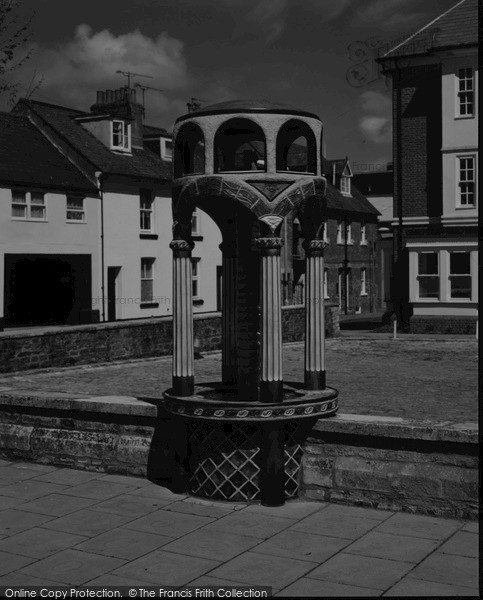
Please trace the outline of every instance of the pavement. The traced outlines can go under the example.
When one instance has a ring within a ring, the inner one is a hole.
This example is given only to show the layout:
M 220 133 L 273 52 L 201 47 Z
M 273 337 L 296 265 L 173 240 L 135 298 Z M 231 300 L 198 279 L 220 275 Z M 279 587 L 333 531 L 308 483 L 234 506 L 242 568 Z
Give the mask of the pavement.
M 478 596 L 478 523 L 332 504 L 295 500 L 277 508 L 207 501 L 176 494 L 145 479 L 68 469 L 45 465 L 0 460 L 0 586 L 153 586 L 271 586 L 275 596 L 299 597 L 416 596 Z

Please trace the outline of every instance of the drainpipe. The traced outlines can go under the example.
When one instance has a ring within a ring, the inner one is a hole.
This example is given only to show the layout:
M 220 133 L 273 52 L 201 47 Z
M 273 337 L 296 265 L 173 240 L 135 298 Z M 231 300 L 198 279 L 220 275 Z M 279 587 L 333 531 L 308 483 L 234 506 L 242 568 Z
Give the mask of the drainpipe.
M 348 313 L 349 290 L 348 289 L 348 275 L 349 271 L 348 264 L 349 263 L 348 256 L 348 225 L 349 221 L 347 213 L 344 216 L 344 272 L 344 314 L 347 315 Z
M 102 322 L 106 322 L 105 307 L 105 259 L 104 236 L 104 185 L 105 175 L 100 171 L 96 171 L 95 174 L 97 181 L 100 197 L 101 226 L 100 241 L 101 239 L 101 284 Z
M 397 207 L 398 229 L 395 267 L 401 268 L 401 260 L 403 249 L 403 215 L 402 192 L 401 136 L 402 134 L 402 92 L 401 87 L 402 77 L 402 73 L 397 61 L 395 59 L 396 77 L 396 81 L 397 85 L 396 90 L 396 157 L 397 173 L 396 171 L 397 183 L 396 189 L 397 197 Z M 396 295 L 397 309 L 393 302 L 393 310 L 395 310 L 399 327 L 402 327 L 402 296 L 400 286 L 401 286 L 400 277 L 394 278 L 396 274 L 393 269 L 393 286 L 395 287 L 395 279 L 399 282 L 397 285 L 398 289 L 393 291 Z

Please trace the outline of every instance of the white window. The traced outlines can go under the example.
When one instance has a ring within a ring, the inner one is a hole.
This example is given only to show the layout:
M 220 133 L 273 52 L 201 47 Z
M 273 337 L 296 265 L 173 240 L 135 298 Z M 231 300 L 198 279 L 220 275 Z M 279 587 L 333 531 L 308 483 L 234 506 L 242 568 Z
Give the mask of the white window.
M 472 68 L 461 68 L 458 73 L 458 87 L 457 116 L 474 116 L 474 76 Z
M 199 277 L 200 269 L 199 267 L 200 259 L 192 258 L 192 291 L 193 299 L 199 298 Z
M 418 297 L 421 299 L 439 299 L 440 280 L 439 275 L 439 256 L 438 252 L 423 252 L 418 255 Z
M 328 223 L 327 220 L 324 224 L 323 239 L 324 242 L 329 243 L 328 230 Z
M 350 178 L 346 176 L 341 176 L 340 186 L 342 194 L 346 195 L 350 195 L 351 191 L 351 183 Z
M 460 207 L 472 207 L 476 205 L 476 191 L 475 162 L 475 156 L 467 156 L 465 157 L 459 157 L 459 170 L 458 185 L 459 189 L 458 198 Z
M 361 223 L 361 233 L 360 244 L 363 245 L 367 245 L 366 228 L 366 227 L 365 223 Z
M 352 244 L 353 243 L 352 236 L 352 225 L 349 221 L 346 225 L 346 230 L 347 242 L 348 244 Z
M 343 231 L 344 225 L 343 221 L 338 221 L 337 226 L 337 244 L 343 244 L 344 242 Z
M 154 268 L 155 258 L 141 258 L 141 303 L 146 302 L 153 302 L 154 294 Z
M 194 208 L 192 215 L 191 230 L 192 235 L 197 236 L 195 235 L 200 235 L 200 216 L 197 208 Z
M 462 299 L 471 300 L 472 283 L 470 261 L 470 252 L 450 252 L 450 273 L 449 277 L 450 285 L 450 299 Z
M 73 196 L 67 196 L 66 205 L 66 220 L 70 222 L 85 222 L 84 198 Z
M 367 285 L 366 268 L 361 268 L 361 293 L 360 291 L 361 296 L 363 296 L 367 295 Z
M 330 271 L 326 268 L 325 270 L 324 268 L 324 284 L 323 282 L 324 288 L 324 297 L 325 299 L 329 298 L 328 289 L 328 271 Z
M 112 149 L 127 151 L 131 151 L 131 125 L 124 121 L 118 120 L 113 120 L 112 123 Z
M 12 219 L 19 220 L 46 221 L 46 207 L 44 194 L 40 192 L 28 192 L 20 190 L 12 190 Z
M 140 228 L 142 232 L 152 232 L 153 222 L 153 202 L 152 191 L 143 189 L 140 192 Z
M 172 161 L 172 155 L 173 145 L 172 140 L 163 138 L 161 140 L 161 158 L 167 161 Z

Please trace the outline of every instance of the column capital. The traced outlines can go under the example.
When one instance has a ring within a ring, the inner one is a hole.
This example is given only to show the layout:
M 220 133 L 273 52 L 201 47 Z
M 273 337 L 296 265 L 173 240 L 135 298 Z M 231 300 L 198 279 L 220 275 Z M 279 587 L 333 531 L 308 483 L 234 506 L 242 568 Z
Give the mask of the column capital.
M 306 253 L 313 256 L 316 255 L 323 255 L 323 250 L 327 247 L 328 243 L 321 239 L 314 239 L 310 240 L 305 240 L 303 243 L 303 247 Z
M 193 241 L 184 239 L 174 239 L 169 245 L 175 255 L 179 255 L 188 254 L 192 251 L 195 245 Z
M 260 237 L 256 239 L 256 244 L 259 250 L 264 254 L 279 254 L 284 244 L 284 240 L 279 237 Z

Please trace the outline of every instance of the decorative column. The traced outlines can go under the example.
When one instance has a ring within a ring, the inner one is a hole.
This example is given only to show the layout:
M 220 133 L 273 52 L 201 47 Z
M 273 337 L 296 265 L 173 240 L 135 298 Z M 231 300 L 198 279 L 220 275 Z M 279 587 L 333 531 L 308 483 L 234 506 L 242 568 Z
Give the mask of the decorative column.
M 237 270 L 236 243 L 233 241 L 228 242 L 224 241 L 219 247 L 222 252 L 222 381 L 224 385 L 235 385 L 237 381 L 237 374 L 236 313 L 236 286 Z
M 260 381 L 260 400 L 263 402 L 278 403 L 282 402 L 283 383 L 282 376 L 282 337 L 281 314 L 281 285 L 280 256 L 283 240 L 279 237 L 262 237 L 257 239 L 257 245 L 261 254 L 261 358 Z
M 324 310 L 324 249 L 327 244 L 321 239 L 313 239 L 305 242 L 304 247 L 306 258 L 305 289 L 306 328 L 305 335 L 305 387 L 309 390 L 321 390 L 326 388 L 325 355 L 325 333 Z
M 191 254 L 194 244 L 191 240 L 181 239 L 174 239 L 169 246 L 173 251 L 173 389 L 173 393 L 177 396 L 191 396 L 194 391 L 194 360 L 193 337 L 193 312 L 192 289 L 192 271 Z

